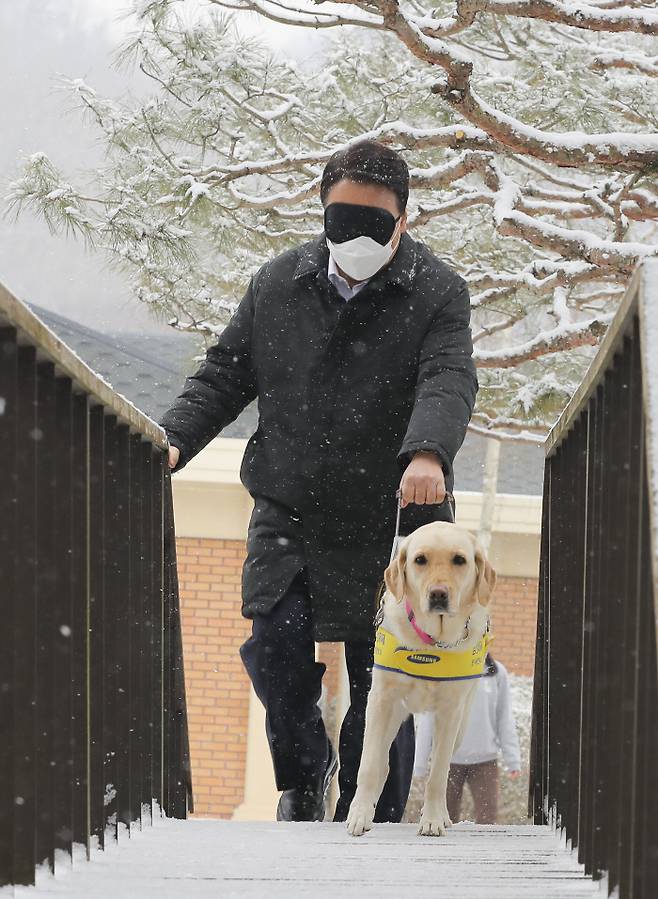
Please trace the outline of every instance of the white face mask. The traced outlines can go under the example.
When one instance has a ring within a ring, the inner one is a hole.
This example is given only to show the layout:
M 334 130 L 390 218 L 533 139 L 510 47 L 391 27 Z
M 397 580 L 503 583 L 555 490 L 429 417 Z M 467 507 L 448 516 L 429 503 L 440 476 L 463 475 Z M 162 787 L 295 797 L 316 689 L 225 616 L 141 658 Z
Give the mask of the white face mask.
M 393 244 L 399 223 L 387 245 L 382 245 L 369 236 L 361 235 L 359 237 L 336 244 L 326 238 L 326 243 L 337 266 L 350 277 L 358 281 L 370 278 L 389 261 L 393 254 Z

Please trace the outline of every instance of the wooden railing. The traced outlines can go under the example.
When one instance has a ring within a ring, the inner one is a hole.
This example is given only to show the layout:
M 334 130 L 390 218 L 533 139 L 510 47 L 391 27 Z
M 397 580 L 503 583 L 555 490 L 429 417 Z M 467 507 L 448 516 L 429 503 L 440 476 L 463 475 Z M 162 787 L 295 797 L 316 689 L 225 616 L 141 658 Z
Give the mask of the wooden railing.
M 658 673 L 656 647 L 658 608 L 658 259 L 641 264 L 584 382 L 550 434 L 546 446 L 539 604 L 531 750 L 530 813 L 536 823 L 551 823 L 563 830 L 589 875 L 606 881 L 607 892 L 623 899 L 654 899 L 658 894 Z
M 0 290 L 0 884 L 33 884 L 36 866 L 45 863 L 53 870 L 58 849 L 72 856 L 76 846 L 103 848 L 107 839 L 118 839 L 134 822 L 149 823 L 156 814 L 184 818 L 192 803 L 170 475 L 166 461 L 166 439 L 162 430 L 99 378 L 6 289 Z

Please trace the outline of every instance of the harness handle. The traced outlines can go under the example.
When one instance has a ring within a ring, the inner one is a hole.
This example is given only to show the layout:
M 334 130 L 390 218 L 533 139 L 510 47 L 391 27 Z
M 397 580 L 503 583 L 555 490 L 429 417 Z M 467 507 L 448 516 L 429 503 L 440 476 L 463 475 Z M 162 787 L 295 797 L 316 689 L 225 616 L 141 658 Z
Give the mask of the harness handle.
M 389 562 L 389 566 L 396 554 L 399 540 L 399 531 L 401 508 L 401 492 L 399 487 L 396 491 L 397 506 L 395 532 Z M 444 499 L 439 505 L 443 505 L 448 502 L 449 515 L 451 524 L 455 522 L 454 509 L 454 497 L 451 492 L 446 491 Z

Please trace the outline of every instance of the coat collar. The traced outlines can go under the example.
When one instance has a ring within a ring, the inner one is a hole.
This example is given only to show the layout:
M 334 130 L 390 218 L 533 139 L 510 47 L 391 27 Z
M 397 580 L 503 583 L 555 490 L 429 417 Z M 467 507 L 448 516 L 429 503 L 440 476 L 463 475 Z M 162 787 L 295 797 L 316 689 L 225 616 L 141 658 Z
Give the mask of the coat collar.
M 398 286 L 408 292 L 412 289 L 418 260 L 418 256 L 415 246 L 415 242 L 405 231 L 401 236 L 400 243 L 392 260 L 386 267 L 372 277 L 359 293 L 372 287 L 379 288 L 391 284 Z M 302 245 L 298 262 L 293 275 L 293 279 L 299 279 L 311 274 L 323 274 L 326 279 L 329 257 L 329 251 L 326 243 L 324 231 L 319 237 Z

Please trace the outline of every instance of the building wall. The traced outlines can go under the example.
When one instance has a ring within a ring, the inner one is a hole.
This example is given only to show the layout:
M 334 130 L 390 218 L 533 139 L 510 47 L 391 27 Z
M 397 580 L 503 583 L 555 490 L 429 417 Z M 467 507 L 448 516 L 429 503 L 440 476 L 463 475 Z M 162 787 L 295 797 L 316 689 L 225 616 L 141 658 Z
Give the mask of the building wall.
M 533 676 L 534 666 L 538 589 L 538 578 L 511 577 L 499 576 L 491 604 L 492 631 L 495 638 L 491 645 L 491 653 L 494 658 L 499 658 L 511 674 Z
M 239 656 L 239 647 L 250 634 L 250 623 L 241 616 L 241 574 L 245 548 L 244 540 L 179 537 L 177 542 L 191 755 L 196 815 L 229 818 L 244 799 L 249 717 L 250 685 Z M 492 604 L 493 629 L 496 636 L 492 650 L 513 674 L 532 675 L 533 666 L 537 596 L 537 579 L 499 576 Z M 341 712 L 339 694 L 342 659 L 341 644 L 321 644 L 318 648 L 318 658 L 328 665 L 324 680 L 324 709 L 330 734 L 336 739 Z M 263 764 L 269 765 L 266 748 L 263 753 Z
M 250 634 L 250 623 L 241 616 L 241 573 L 245 550 L 245 541 L 178 537 L 177 545 L 187 702 L 195 805 L 195 814 L 202 816 L 230 817 L 243 798 L 249 713 L 249 682 L 238 653 L 239 647 Z

